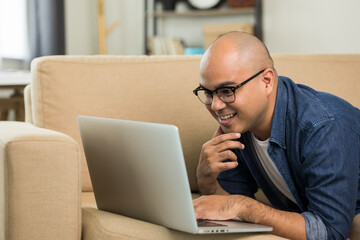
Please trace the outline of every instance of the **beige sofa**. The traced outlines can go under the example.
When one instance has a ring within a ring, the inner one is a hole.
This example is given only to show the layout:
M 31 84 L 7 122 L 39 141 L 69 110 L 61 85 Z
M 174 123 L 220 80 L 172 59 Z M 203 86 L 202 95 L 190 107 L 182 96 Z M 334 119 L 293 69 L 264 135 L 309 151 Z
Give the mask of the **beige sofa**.
M 76 119 L 77 115 L 83 115 L 174 124 L 179 127 L 192 191 L 196 194 L 195 169 L 202 144 L 210 138 L 217 125 L 205 108 L 191 92 L 199 83 L 199 57 L 176 56 L 172 57 L 124 56 L 54 56 L 38 58 L 32 62 L 32 84 L 25 90 L 26 122 L 0 122 L 0 239 L 48 239 L 190 239 L 281 239 L 268 233 L 258 234 L 233 234 L 200 236 L 184 233 L 123 216 L 97 210 L 79 135 Z M 279 74 L 291 77 L 294 81 L 307 84 L 317 89 L 333 93 L 346 99 L 356 106 L 360 108 L 360 55 L 279 55 L 274 57 Z M 351 239 L 360 238 L 360 219 L 358 216 L 352 229 Z

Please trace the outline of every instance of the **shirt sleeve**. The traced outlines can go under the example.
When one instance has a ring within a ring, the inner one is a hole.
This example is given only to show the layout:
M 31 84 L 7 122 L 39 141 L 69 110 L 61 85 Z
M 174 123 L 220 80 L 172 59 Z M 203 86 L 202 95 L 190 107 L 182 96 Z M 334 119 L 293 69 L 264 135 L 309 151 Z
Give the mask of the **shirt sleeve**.
M 328 239 L 327 234 L 327 229 L 325 225 L 320 217 L 315 215 L 310 212 L 305 212 L 301 214 L 304 218 L 305 220 L 306 230 L 307 240 L 326 240 Z
M 218 177 L 218 181 L 222 188 L 231 194 L 239 194 L 247 196 L 255 199 L 254 194 L 258 191 L 258 186 L 256 182 L 252 176 L 247 166 L 243 160 L 241 154 L 240 150 L 236 149 L 232 150 L 236 155 L 238 157 L 237 162 L 238 160 L 238 165 L 236 168 L 220 173 Z
M 355 214 L 358 187 L 359 165 L 360 154 L 359 151 L 359 136 L 348 126 L 333 120 L 320 124 L 309 131 L 302 146 L 303 150 L 301 155 L 303 173 L 306 180 L 305 187 L 305 193 L 308 200 L 307 211 L 302 213 L 306 222 L 306 231 L 308 239 L 346 239 L 351 227 L 352 220 Z

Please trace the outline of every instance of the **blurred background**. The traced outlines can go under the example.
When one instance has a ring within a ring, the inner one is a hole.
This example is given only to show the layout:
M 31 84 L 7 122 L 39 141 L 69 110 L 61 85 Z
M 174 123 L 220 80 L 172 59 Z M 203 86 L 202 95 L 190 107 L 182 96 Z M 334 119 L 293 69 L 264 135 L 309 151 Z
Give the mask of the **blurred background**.
M 27 69 L 31 59 L 37 56 L 59 54 L 77 55 L 100 54 L 124 55 L 159 54 L 174 54 L 174 51 L 157 51 L 156 45 L 182 45 L 185 54 L 200 53 L 206 46 L 206 42 L 226 31 L 235 30 L 251 31 L 262 39 L 272 53 L 360 53 L 360 15 L 358 11 L 360 7 L 360 0 L 346 0 L 342 1 L 330 0 L 304 0 L 300 1 L 290 0 L 266 0 L 260 1 L 232 0 L 158 0 L 0 0 L 0 56 L 2 69 Z M 105 41 L 105 50 L 101 51 L 101 41 Z M 186 47 L 193 51 L 185 52 Z
M 356 0 L 304 0 L 300 1 L 292 0 L 0 0 L 0 116 L 2 120 L 12 118 L 8 113 L 11 109 L 22 108 L 20 99 L 17 103 L 1 102 L 6 98 L 21 98 L 22 88 L 30 82 L 30 62 L 36 57 L 51 55 L 95 55 L 99 54 L 116 55 L 171 54 L 202 54 L 211 42 L 225 32 L 237 30 L 246 31 L 262 39 L 272 53 L 321 54 L 345 54 L 360 53 L 360 1 Z

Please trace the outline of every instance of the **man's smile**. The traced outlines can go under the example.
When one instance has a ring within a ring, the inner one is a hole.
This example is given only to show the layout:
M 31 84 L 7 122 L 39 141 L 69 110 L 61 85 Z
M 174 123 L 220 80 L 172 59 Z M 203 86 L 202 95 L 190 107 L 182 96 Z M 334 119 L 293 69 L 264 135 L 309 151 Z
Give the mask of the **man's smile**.
M 237 113 L 230 113 L 232 114 L 223 115 L 219 115 L 217 116 L 221 119 L 219 120 L 227 120 L 234 117 Z

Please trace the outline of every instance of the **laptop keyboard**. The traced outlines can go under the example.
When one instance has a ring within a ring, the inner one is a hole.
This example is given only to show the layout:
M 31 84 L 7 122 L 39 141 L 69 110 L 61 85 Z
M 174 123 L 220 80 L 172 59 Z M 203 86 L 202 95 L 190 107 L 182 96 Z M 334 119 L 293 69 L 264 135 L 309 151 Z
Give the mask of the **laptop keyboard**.
M 199 227 L 213 227 L 228 226 L 223 224 L 222 224 L 209 221 L 210 220 L 201 219 L 197 219 L 197 223 Z

